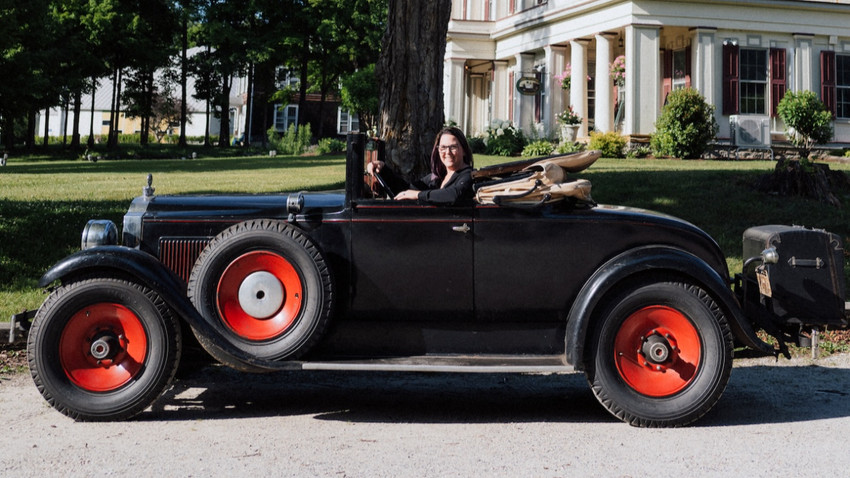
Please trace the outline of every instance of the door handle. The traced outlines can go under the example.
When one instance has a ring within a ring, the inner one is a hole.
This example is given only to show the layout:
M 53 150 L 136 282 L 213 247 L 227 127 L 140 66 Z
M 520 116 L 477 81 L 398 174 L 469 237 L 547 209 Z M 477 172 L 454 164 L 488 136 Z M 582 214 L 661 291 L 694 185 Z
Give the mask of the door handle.
M 453 225 L 452 230 L 456 232 L 468 233 L 471 229 L 465 222 L 463 225 L 459 226 L 454 226 Z

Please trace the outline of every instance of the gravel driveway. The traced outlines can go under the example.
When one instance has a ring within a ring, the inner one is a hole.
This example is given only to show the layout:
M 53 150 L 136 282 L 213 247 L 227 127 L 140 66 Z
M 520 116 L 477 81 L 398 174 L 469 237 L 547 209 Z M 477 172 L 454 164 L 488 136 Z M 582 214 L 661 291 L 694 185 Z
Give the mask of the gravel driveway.
M 418 476 L 591 477 L 648 476 L 844 477 L 850 467 L 850 355 L 842 354 L 819 360 L 749 359 L 737 361 L 728 389 L 712 412 L 690 428 L 666 430 L 636 429 L 613 419 L 596 403 L 582 375 L 491 375 L 312 372 L 249 375 L 210 365 L 180 379 L 155 406 L 133 421 L 121 423 L 76 423 L 48 407 L 26 374 L 0 376 L 0 476 L 295 476 L 376 477 Z

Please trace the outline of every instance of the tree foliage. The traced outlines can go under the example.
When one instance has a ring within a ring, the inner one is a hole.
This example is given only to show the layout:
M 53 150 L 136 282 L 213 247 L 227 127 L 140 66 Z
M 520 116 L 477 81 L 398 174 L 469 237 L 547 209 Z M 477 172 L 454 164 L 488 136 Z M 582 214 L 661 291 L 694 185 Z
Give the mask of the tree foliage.
M 308 84 L 324 97 L 338 94 L 339 78 L 377 61 L 381 38 L 387 19 L 387 0 L 29 0 L 0 0 L 0 108 L 0 137 L 8 150 L 25 138 L 32 147 L 36 112 L 58 106 L 74 109 L 73 146 L 79 146 L 81 98 L 92 91 L 95 84 L 113 84 L 113 111 L 109 125 L 116 126 L 118 111 L 142 119 L 142 143 L 149 132 L 158 134 L 161 105 L 170 104 L 180 107 L 180 124 L 186 122 L 186 83 L 194 76 L 196 98 L 210 102 L 210 108 L 221 120 L 220 146 L 229 145 L 229 113 L 232 87 L 236 78 L 249 76 L 249 93 L 255 104 L 265 104 L 277 89 L 277 67 L 287 66 L 301 78 L 297 97 L 304 102 Z M 161 75 L 170 70 L 168 85 Z M 264 131 L 267 125 L 257 125 L 256 131 Z
M 659 118 L 656 124 L 656 132 L 651 139 L 651 146 L 656 156 L 667 156 L 679 158 L 699 158 L 707 148 L 709 143 L 716 135 L 718 126 L 714 117 L 715 107 L 708 104 L 699 92 L 691 88 L 685 88 L 671 92 Z
M 806 159 L 814 146 L 818 144 L 829 142 L 833 136 L 833 122 L 832 114 L 812 91 L 802 91 L 798 92 L 788 91 L 777 106 L 777 113 L 784 123 L 791 143 L 800 149 L 802 159 Z

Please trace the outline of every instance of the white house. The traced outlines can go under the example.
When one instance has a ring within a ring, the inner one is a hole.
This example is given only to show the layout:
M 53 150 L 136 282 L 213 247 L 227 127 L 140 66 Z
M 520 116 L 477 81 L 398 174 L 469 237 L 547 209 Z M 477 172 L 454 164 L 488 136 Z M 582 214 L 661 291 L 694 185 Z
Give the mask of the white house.
M 618 131 L 627 135 L 651 135 L 667 94 L 676 88 L 693 87 L 715 106 L 720 138 L 731 138 L 730 118 L 752 116 L 762 120 L 774 137 L 784 133 L 784 124 L 776 117 L 775 106 L 786 91 L 814 90 L 835 114 L 835 143 L 850 143 L 850 0 L 755 0 L 733 1 L 597 0 L 453 0 L 445 61 L 444 95 L 446 116 L 472 135 L 483 135 L 492 120 L 508 120 L 528 131 L 535 126 L 550 131 L 556 126 L 555 115 L 570 106 L 584 119 L 578 136 L 586 135 L 589 130 Z M 626 59 L 625 84 L 621 87 L 614 86 L 609 65 L 621 54 Z M 564 91 L 555 77 L 569 67 L 572 86 Z

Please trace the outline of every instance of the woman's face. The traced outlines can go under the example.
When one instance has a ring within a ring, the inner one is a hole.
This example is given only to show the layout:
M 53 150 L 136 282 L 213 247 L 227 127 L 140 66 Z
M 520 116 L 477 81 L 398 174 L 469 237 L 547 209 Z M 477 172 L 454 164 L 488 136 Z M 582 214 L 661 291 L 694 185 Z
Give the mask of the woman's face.
M 450 133 L 444 133 L 441 137 L 438 146 L 438 151 L 441 161 L 448 171 L 456 171 L 462 169 L 464 166 L 464 152 L 458 139 Z

